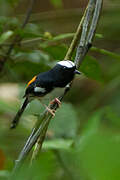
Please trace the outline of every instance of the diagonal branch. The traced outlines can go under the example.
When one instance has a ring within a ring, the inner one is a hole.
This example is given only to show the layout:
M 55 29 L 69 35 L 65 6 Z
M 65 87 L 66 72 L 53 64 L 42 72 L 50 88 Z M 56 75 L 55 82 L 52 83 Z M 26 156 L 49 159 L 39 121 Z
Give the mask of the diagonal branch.
M 7 51 L 5 57 L 4 55 L 3 59 L 0 60 L 0 71 L 2 71 L 4 66 L 4 65 L 10 56 L 14 47 L 15 47 L 15 45 L 20 43 L 22 39 L 19 35 L 16 35 L 13 40 L 13 41 L 10 45 Z M 21 25 L 21 29 L 24 29 L 29 20 L 29 19 L 31 15 L 34 4 L 36 0 L 30 0 L 30 4 L 26 13 L 26 14 L 23 24 Z
M 76 47 L 80 37 L 81 32 L 84 19 L 85 18 L 88 7 L 89 6 L 87 6 L 81 20 L 76 32 L 74 37 L 73 38 L 73 39 L 68 50 L 64 59 L 67 60 L 67 59 L 70 60 Z

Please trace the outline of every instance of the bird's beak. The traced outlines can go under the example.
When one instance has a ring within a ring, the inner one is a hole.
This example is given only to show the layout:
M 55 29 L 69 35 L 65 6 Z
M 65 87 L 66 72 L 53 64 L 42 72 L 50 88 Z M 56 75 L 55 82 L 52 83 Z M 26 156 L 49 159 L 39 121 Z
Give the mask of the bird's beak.
M 81 72 L 77 70 L 75 70 L 75 74 L 81 74 Z

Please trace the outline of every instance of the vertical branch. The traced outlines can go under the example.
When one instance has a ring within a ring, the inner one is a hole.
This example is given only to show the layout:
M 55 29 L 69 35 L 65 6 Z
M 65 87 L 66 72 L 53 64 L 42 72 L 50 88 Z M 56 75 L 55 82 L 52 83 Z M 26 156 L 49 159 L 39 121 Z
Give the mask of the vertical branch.
M 82 32 L 79 44 L 77 50 L 75 60 L 76 66 L 79 67 L 79 66 L 82 61 L 82 56 L 84 51 L 86 40 L 86 38 L 88 30 L 88 25 L 90 24 L 91 18 L 94 8 L 96 0 L 90 0 L 89 3 L 88 8 L 85 19 L 84 19 Z
M 90 43 L 91 44 L 93 39 L 95 35 L 96 30 L 100 15 L 101 9 L 102 9 L 102 5 L 103 1 L 101 0 L 97 0 L 96 2 L 95 9 L 93 17 L 91 24 L 91 26 L 87 37 L 86 44 Z
M 83 40 L 81 37 L 80 42 L 77 49 L 75 60 L 77 67 L 78 69 L 83 60 L 89 49 L 92 45 L 92 42 L 95 35 L 96 30 L 100 15 L 102 7 L 103 1 L 104 0 L 96 0 L 95 9 L 93 15 L 93 16 L 90 27 L 88 33 L 88 35 L 87 35 L 85 40 L 85 36 L 83 36 L 84 38 L 84 46 L 82 42 Z M 88 24 L 87 20 L 88 21 L 90 21 L 90 19 L 86 19 L 86 22 L 84 21 L 85 24 Z M 92 5 L 92 0 L 91 1 L 91 11 L 94 5 L 93 3 Z

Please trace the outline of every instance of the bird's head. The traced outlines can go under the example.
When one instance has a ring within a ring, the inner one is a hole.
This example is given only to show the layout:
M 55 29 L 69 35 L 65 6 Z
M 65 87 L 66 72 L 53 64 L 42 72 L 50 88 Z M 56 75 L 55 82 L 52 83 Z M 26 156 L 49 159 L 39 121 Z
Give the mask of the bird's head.
M 57 68 L 61 70 L 60 71 L 64 73 L 77 74 L 81 74 L 81 72 L 76 69 L 76 67 L 75 63 L 69 60 L 62 60 L 64 61 L 59 61 L 56 66 L 59 67 Z
M 77 74 L 81 74 L 76 68 L 75 64 L 71 61 L 67 60 L 62 60 L 64 61 L 59 61 L 56 65 L 51 71 L 53 72 L 51 73 L 53 78 L 54 78 L 55 85 L 53 86 L 64 87 L 68 84 L 68 83 L 72 81 L 76 73 Z

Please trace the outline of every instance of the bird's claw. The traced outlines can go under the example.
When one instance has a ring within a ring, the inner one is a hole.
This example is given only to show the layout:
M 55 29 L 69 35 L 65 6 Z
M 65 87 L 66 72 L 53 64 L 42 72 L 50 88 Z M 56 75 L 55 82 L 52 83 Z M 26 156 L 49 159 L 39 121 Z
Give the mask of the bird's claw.
M 49 103 L 52 104 L 57 103 L 57 104 L 59 108 L 61 104 L 61 101 L 57 98 L 56 98 Z
M 48 107 L 46 107 L 47 111 L 54 117 L 55 117 L 55 110 L 53 110 Z

